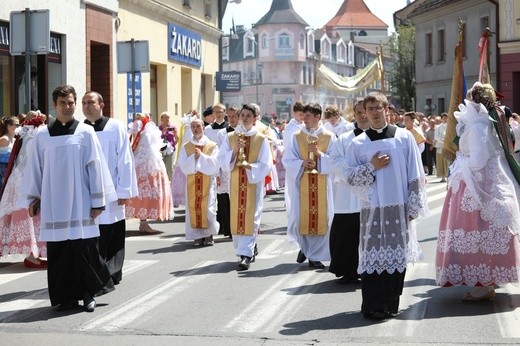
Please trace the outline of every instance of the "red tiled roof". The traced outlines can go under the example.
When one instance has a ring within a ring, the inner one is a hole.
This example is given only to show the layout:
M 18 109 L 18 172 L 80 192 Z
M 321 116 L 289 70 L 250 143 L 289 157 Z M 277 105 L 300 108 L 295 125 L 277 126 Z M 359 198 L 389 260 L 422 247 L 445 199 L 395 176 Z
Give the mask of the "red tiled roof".
M 388 25 L 372 13 L 363 0 L 344 0 L 344 1 L 337 13 L 330 21 L 326 23 L 324 27 L 342 27 L 387 29 Z

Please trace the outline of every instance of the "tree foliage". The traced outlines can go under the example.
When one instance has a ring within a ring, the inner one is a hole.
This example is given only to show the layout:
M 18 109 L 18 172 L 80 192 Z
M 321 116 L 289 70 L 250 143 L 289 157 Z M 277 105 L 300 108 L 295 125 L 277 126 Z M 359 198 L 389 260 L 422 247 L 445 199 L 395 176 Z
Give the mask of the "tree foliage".
M 414 110 L 413 100 L 415 100 L 415 27 L 407 25 L 401 25 L 396 28 L 396 32 L 392 36 L 390 40 L 390 53 L 395 58 L 395 62 L 392 67 L 389 74 L 391 87 L 393 96 L 398 99 L 402 109 L 409 110 Z

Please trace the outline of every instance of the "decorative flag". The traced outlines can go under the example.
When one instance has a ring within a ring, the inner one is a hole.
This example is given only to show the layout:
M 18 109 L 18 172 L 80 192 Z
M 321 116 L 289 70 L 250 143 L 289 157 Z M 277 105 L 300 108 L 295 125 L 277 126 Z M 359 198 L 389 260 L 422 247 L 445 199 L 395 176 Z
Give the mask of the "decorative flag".
M 442 151 L 442 156 L 446 159 L 451 162 L 455 160 L 456 153 L 459 149 L 458 144 L 458 137 L 456 133 L 456 129 L 457 121 L 454 116 L 454 112 L 458 109 L 458 105 L 464 101 L 467 92 L 467 88 L 465 76 L 463 68 L 463 46 L 462 31 L 464 27 L 464 23 L 459 19 L 459 25 L 458 42 L 455 48 L 454 60 L 455 58 L 450 103 L 448 113 L 448 121 L 444 141 L 444 145 Z
M 483 33 L 480 39 L 478 47 L 480 61 L 479 59 L 479 81 L 483 84 L 490 84 L 491 82 L 489 67 L 489 58 L 490 42 L 491 32 L 489 28 L 486 28 Z

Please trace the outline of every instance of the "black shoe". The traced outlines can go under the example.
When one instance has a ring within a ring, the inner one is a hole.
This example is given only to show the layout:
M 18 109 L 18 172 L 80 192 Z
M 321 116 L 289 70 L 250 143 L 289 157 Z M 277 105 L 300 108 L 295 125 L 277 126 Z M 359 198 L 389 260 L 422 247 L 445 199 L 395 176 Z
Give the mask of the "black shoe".
M 297 263 L 302 263 L 307 259 L 304 253 L 300 250 L 297 256 L 297 260 L 296 258 Z
M 204 245 L 207 246 L 213 246 L 214 244 L 213 235 L 209 235 L 211 236 L 204 238 Z
M 248 270 L 250 266 L 251 258 L 252 257 L 242 256 L 241 255 L 241 259 L 238 265 L 236 270 L 239 271 L 241 271 Z
M 322 262 L 318 261 L 313 261 L 309 260 L 309 267 L 317 269 L 324 269 L 325 267 Z
M 72 301 L 67 303 L 63 303 L 59 304 L 56 308 L 56 311 L 65 311 L 73 309 L 77 307 L 78 307 L 78 301 Z
M 83 302 L 83 305 L 86 312 L 93 312 L 95 309 L 96 305 L 96 301 L 89 295 L 85 295 Z

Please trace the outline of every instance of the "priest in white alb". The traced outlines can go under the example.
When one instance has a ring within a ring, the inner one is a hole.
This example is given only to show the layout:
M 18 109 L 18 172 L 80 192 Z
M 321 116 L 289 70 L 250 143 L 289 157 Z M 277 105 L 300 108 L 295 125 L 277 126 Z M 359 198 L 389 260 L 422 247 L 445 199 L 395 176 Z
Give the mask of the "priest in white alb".
M 216 177 L 219 171 L 220 165 L 218 159 L 219 149 L 217 144 L 204 135 L 204 122 L 199 118 L 192 118 L 190 125 L 192 136 L 183 146 L 180 150 L 178 164 L 182 171 L 186 175 L 187 182 L 185 186 L 187 208 L 186 206 L 185 236 L 187 240 L 194 240 L 195 246 L 209 245 L 213 245 L 214 241 L 212 236 L 217 234 L 219 230 L 219 224 L 217 221 L 217 210 Z
M 287 233 L 295 237 L 300 249 L 297 259 L 297 263 L 302 263 L 308 258 L 310 268 L 322 269 L 326 266 L 321 262 L 330 260 L 329 241 L 329 234 L 334 212 L 332 184 L 333 163 L 330 156 L 337 137 L 331 132 L 327 131 L 320 123 L 322 112 L 321 105 L 314 103 L 310 103 L 304 106 L 304 127 L 294 134 L 290 148 L 284 153 L 283 162 L 286 170 L 291 171 L 295 178 L 290 189 L 292 205 L 289 213 Z
M 99 218 L 99 226 L 100 230 L 99 245 L 100 255 L 106 262 L 112 278 L 113 284 L 117 285 L 122 279 L 122 271 L 125 255 L 126 222 L 125 217 L 125 205 L 128 199 L 138 195 L 137 181 L 134 160 L 126 127 L 121 121 L 103 115 L 104 104 L 102 95 L 94 91 L 89 91 L 82 97 L 82 110 L 86 118 L 85 123 L 93 127 L 101 145 L 112 179 L 117 195 L 117 200 L 108 203 Z M 111 287 L 105 287 L 103 291 L 109 291 Z
M 379 320 L 395 317 L 398 312 L 400 297 L 402 293 L 407 264 L 420 260 L 422 255 L 413 221 L 420 216 L 426 215 L 428 211 L 424 171 L 419 150 L 412 134 L 407 130 L 385 123 L 388 110 L 388 100 L 384 94 L 374 92 L 367 95 L 363 101 L 370 128 L 354 138 L 348 147 L 345 156 L 347 161 L 345 171 L 346 181 L 360 198 L 360 237 L 358 274 L 361 274 L 362 296 L 361 311 L 365 318 Z
M 222 165 L 222 169 L 230 172 L 230 209 L 231 231 L 236 254 L 240 259 L 236 271 L 248 270 L 257 253 L 256 239 L 259 231 L 265 193 L 264 186 L 264 180 L 272 168 L 272 156 L 267 138 L 254 127 L 257 110 L 253 105 L 247 104 L 242 107 L 240 114 L 241 123 L 234 131 L 229 133 L 222 145 L 219 160 Z
M 47 241 L 48 259 L 48 269 L 47 274 L 49 295 L 52 305 L 61 311 L 76 308 L 79 300 L 83 300 L 86 312 L 94 311 L 96 304 L 94 297 L 110 279 L 110 274 L 105 263 L 100 257 L 98 247 L 99 228 L 97 219 L 107 204 L 118 199 L 98 140 L 93 128 L 74 119 L 77 95 L 73 87 L 68 85 L 56 87 L 52 95 L 57 118 L 54 122 L 37 132 L 34 138 L 34 145 L 28 154 L 24 178 L 26 183 L 21 186 L 22 194 L 26 196 L 25 205 L 28 209 L 30 217 L 40 213 L 41 217 L 40 241 Z

